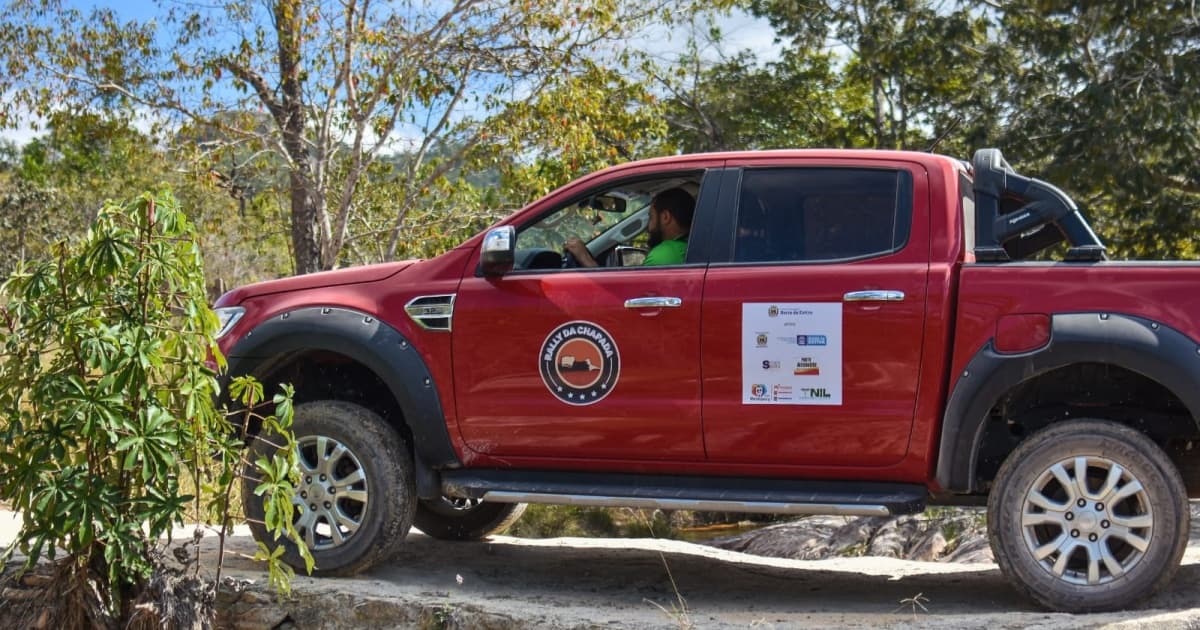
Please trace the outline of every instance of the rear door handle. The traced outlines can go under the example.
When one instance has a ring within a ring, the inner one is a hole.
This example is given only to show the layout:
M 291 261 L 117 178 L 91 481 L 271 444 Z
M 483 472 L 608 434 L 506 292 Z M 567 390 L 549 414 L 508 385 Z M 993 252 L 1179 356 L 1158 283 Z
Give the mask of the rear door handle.
M 865 290 L 848 292 L 844 294 L 844 301 L 849 302 L 896 302 L 903 301 L 905 297 L 904 292 L 895 290 Z
M 626 300 L 624 304 L 625 308 L 631 309 L 679 308 L 682 304 L 682 299 L 677 297 L 641 297 Z

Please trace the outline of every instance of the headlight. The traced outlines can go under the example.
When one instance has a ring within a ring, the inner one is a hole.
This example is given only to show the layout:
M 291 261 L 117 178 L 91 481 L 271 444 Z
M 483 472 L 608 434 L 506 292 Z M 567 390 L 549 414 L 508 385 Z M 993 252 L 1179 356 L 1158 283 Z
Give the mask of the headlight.
M 245 313 L 245 309 L 241 307 L 223 307 L 214 309 L 219 321 L 219 330 L 216 336 L 219 339 L 229 332 Z

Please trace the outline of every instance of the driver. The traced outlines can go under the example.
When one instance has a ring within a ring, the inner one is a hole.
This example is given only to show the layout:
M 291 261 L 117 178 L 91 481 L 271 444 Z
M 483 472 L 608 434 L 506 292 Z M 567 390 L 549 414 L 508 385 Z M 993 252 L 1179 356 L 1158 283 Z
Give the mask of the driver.
M 691 194 L 681 188 L 672 188 L 656 195 L 652 200 L 649 215 L 649 223 L 647 228 L 650 249 L 642 266 L 667 265 L 676 265 L 685 263 L 688 237 L 694 212 L 695 201 Z M 582 267 L 597 267 L 598 263 L 588 250 L 585 243 L 579 237 L 571 237 L 564 245 L 565 250 L 575 257 Z

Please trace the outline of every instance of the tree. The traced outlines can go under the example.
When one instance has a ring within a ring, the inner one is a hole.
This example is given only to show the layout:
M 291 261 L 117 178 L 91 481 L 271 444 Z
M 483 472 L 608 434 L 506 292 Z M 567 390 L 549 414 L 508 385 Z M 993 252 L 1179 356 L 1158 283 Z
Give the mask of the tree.
M 684 54 L 655 73 L 655 80 L 666 94 L 665 116 L 669 124 L 668 138 L 673 146 L 685 152 L 806 147 L 811 146 L 852 146 L 864 144 L 863 135 L 851 127 L 843 113 L 852 110 L 862 98 L 854 90 L 844 90 L 831 53 L 798 46 L 785 50 L 779 60 L 762 64 L 750 50 L 725 55 L 719 32 L 714 29 L 702 38 L 694 34 Z
M 42 114 L 63 100 L 95 106 L 126 107 L 153 112 L 170 126 L 185 120 L 220 128 L 235 144 L 276 155 L 287 169 L 292 246 L 298 274 L 335 266 L 345 246 L 363 176 L 382 153 L 400 142 L 408 151 L 397 182 L 403 189 L 394 206 L 398 226 L 425 188 L 464 161 L 486 133 L 479 121 L 509 105 L 537 97 L 555 78 L 568 73 L 656 13 L 660 5 L 611 0 L 466 0 L 381 3 L 368 0 L 270 0 L 264 10 L 257 1 L 237 0 L 212 9 L 196 4 L 169 5 L 150 18 L 125 20 L 113 9 L 80 11 L 58 0 L 13 0 L 0 16 L 0 54 L 6 73 L 0 76 L 0 92 L 15 96 L 0 106 L 0 123 L 13 120 L 23 107 Z M 273 123 L 265 129 L 228 124 L 227 112 L 263 110 Z M 426 167 L 430 153 L 446 145 L 456 150 L 432 168 Z
M 21 513 L 21 528 L 14 544 L 0 554 L 1 567 L 20 550 L 27 571 L 46 558 L 66 557 L 55 564 L 48 585 L 23 626 L 38 625 L 69 628 L 210 627 L 221 564 L 212 584 L 199 579 L 199 529 L 189 545 L 177 546 L 167 536 L 189 516 L 214 525 L 222 542 L 231 522 L 230 498 L 235 476 L 249 471 L 268 504 L 266 524 L 273 536 L 301 540 L 292 523 L 294 482 L 299 476 L 294 437 L 290 432 L 292 393 L 288 386 L 275 399 L 277 414 L 262 419 L 265 432 L 283 441 L 279 454 L 249 464 L 244 446 L 255 409 L 263 400 L 262 385 L 236 378 L 230 393 L 248 406 L 236 427 L 216 406 L 220 386 L 209 360 L 224 364 L 216 345 L 219 319 L 207 306 L 203 268 L 193 228 L 169 192 L 145 193 L 125 206 L 105 205 L 82 240 L 56 243 L 50 256 L 28 262 L 0 286 L 0 445 L 0 499 Z M 291 572 L 261 545 L 256 557 L 267 560 L 273 585 L 287 590 Z M 182 571 L 165 563 L 168 546 L 186 566 Z
M 1194 238 L 1200 231 L 1200 107 L 1200 18 L 1191 2 L 1146 2 L 1098 3 L 1063 0 L 1049 2 L 1024 0 L 1006 3 L 993 16 L 1002 38 L 997 44 L 1015 52 L 1020 63 L 1011 65 L 1006 81 L 999 85 L 1007 108 L 1003 144 L 1014 159 L 1031 165 L 1046 179 L 1060 184 L 1080 200 L 1117 256 L 1146 257 L 1194 257 L 1200 254 Z
M 584 174 L 618 163 L 659 154 L 666 127 L 659 99 L 649 91 L 646 82 L 594 63 L 586 63 L 579 73 L 555 79 L 541 94 L 522 103 L 515 104 L 490 121 L 490 133 L 480 157 L 483 164 L 497 170 L 502 199 L 510 208 L 519 207 Z
M 816 50 L 842 58 L 841 75 L 843 88 L 865 94 L 865 102 L 841 112 L 851 128 L 867 131 L 865 145 L 876 148 L 927 150 L 932 144 L 949 136 L 977 138 L 989 135 L 996 117 L 984 88 L 993 78 L 987 56 L 988 31 L 985 16 L 971 5 L 956 6 L 930 0 L 825 0 L 799 3 L 791 0 L 748 0 L 749 8 L 757 15 L 768 18 L 793 51 Z
M 18 180 L 0 183 L 0 245 L 0 278 L 7 277 L 22 261 L 45 252 L 51 243 L 62 238 L 72 228 L 79 224 L 69 222 L 68 218 L 54 212 L 60 207 L 59 196 L 54 191 L 35 186 L 23 181 Z
M 45 132 L 18 149 L 8 148 L 0 166 L 0 276 L 7 276 L 19 261 L 43 256 L 57 240 L 83 238 L 89 223 L 107 200 L 122 200 L 130 191 L 170 184 L 188 217 L 200 227 L 198 238 L 211 276 L 210 294 L 215 298 L 226 287 L 279 276 L 290 271 L 286 213 L 281 211 L 277 183 L 279 169 L 268 163 L 268 156 L 248 157 L 231 149 L 225 153 L 232 162 L 195 159 L 208 140 L 199 132 L 184 128 L 164 142 L 155 143 L 129 121 L 117 115 L 56 111 L 47 115 Z

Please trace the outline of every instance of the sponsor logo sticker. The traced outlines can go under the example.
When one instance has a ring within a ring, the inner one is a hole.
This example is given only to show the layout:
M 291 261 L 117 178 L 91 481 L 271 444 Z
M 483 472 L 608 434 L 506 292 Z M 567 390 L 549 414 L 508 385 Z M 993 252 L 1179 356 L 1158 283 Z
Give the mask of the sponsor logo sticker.
M 769 317 L 776 317 L 779 315 L 780 311 L 778 307 L 774 305 L 768 307 L 767 313 Z
M 799 346 L 825 346 L 829 343 L 826 335 L 797 335 L 795 343 Z
M 595 323 L 586 321 L 573 321 L 561 325 L 550 332 L 543 344 L 539 356 L 539 371 L 549 392 L 564 403 L 579 406 L 594 404 L 605 398 L 616 387 L 620 370 L 620 359 L 617 345 L 608 332 Z
M 750 393 L 751 399 L 756 400 L 768 400 L 768 387 L 764 384 L 754 384 L 751 386 Z
M 797 376 L 816 376 L 820 375 L 820 366 L 816 361 L 809 357 L 805 357 L 798 361 L 792 373 Z
M 768 340 L 768 335 L 765 333 L 756 333 L 756 345 L 761 348 L 767 346 Z
M 770 360 L 762 360 L 762 368 L 765 370 L 773 369 L 777 369 L 781 367 L 780 361 Z
M 800 388 L 799 391 L 802 398 L 807 399 L 811 399 L 822 400 L 831 399 L 832 395 L 827 388 Z

